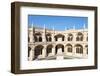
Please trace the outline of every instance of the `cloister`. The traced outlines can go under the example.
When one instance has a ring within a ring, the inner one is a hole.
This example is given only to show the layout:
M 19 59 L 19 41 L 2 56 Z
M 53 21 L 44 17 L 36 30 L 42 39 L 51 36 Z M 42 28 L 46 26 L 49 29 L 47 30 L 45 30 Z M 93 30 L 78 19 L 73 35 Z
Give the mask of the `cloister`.
M 81 58 L 87 58 L 88 54 L 88 36 L 87 29 L 80 29 L 78 30 L 74 29 L 62 31 L 58 31 L 46 29 L 33 28 L 29 28 L 28 33 L 29 31 L 28 38 L 28 60 L 32 61 L 33 60 L 46 60 L 59 59 L 59 56 L 61 56 L 60 60 L 61 59 L 66 59 Z

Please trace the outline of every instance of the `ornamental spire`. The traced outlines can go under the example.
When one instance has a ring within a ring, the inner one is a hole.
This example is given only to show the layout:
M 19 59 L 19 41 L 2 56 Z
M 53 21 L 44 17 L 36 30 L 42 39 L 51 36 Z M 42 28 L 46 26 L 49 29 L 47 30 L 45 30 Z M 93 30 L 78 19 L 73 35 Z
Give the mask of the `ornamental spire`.
M 83 28 L 86 29 L 86 25 L 84 23 Z
M 46 28 L 44 23 L 44 30 Z
M 54 26 L 52 27 L 53 31 L 55 30 Z
M 73 25 L 73 29 L 75 30 L 75 25 Z
M 34 25 L 33 22 L 31 26 L 33 29 Z

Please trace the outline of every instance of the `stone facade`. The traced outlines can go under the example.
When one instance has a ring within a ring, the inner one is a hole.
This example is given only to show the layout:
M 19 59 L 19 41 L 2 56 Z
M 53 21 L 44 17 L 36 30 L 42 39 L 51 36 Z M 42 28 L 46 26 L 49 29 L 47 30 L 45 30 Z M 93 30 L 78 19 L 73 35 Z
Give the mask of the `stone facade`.
M 55 59 L 59 60 L 64 59 L 70 59 L 79 58 L 77 59 L 83 58 L 87 58 L 88 54 L 88 32 L 86 28 L 82 29 L 71 29 L 63 31 L 59 31 L 52 29 L 54 30 L 44 28 L 40 28 L 34 27 L 33 28 L 29 28 L 28 31 L 28 59 L 29 61 L 36 60 L 51 60 Z

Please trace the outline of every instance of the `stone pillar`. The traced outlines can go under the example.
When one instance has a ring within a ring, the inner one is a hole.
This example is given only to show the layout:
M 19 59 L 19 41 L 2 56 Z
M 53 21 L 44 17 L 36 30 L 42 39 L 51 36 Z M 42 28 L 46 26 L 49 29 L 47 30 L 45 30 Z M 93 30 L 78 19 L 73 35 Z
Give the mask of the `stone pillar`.
M 52 49 L 52 55 L 55 55 L 55 44 Z
M 88 35 L 84 34 L 83 39 L 83 41 L 87 41 L 87 36 Z
M 73 44 L 72 49 L 72 55 L 74 56 L 76 53 L 76 48 Z
M 52 35 L 52 42 L 54 42 L 55 41 L 54 36 L 54 32 Z
M 33 43 L 34 41 L 34 39 L 33 32 L 30 32 L 29 35 L 30 41 L 29 42 Z
M 64 55 L 67 55 L 67 47 L 68 46 L 64 45 Z
M 43 42 L 46 42 L 46 37 L 45 30 L 42 35 L 42 38 Z
M 76 33 L 73 33 L 73 40 L 72 40 L 74 44 L 76 41 L 76 36 L 77 38 Z
M 34 47 L 31 47 L 31 50 L 29 52 L 29 61 L 32 61 L 34 58 Z
M 86 57 L 87 55 L 87 49 L 84 45 L 83 47 L 83 57 Z
M 64 41 L 68 41 L 67 38 L 67 34 L 64 34 L 65 38 Z
M 46 45 L 44 45 L 44 48 L 42 50 L 42 57 L 45 58 L 47 53 L 46 52 Z
M 37 42 L 39 42 L 39 36 L 37 36 Z

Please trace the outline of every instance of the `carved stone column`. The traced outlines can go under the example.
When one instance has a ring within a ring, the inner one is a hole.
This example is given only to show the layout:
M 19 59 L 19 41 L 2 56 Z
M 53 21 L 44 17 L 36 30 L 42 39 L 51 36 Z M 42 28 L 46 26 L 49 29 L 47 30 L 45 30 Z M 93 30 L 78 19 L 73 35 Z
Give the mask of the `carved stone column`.
M 54 42 L 55 41 L 54 36 L 54 32 L 52 35 L 52 42 Z
M 74 44 L 76 41 L 76 36 L 77 38 L 76 33 L 73 33 L 73 39 L 72 40 Z
M 67 47 L 68 46 L 64 45 L 64 55 L 67 55 Z
M 73 44 L 72 49 L 72 55 L 74 56 L 76 53 L 76 48 Z
M 44 45 L 44 48 L 42 50 L 42 57 L 45 58 L 47 53 L 46 52 L 46 45 Z
M 65 38 L 64 41 L 68 41 L 67 38 L 67 34 L 64 34 Z
M 52 55 L 55 55 L 55 44 L 52 49 Z
M 84 34 L 83 39 L 83 41 L 87 41 L 87 36 L 88 35 Z
M 46 29 L 44 27 L 42 37 L 43 42 L 46 42 Z
M 83 57 L 87 57 L 87 49 L 84 44 L 83 49 Z
M 29 42 L 33 43 L 34 41 L 34 39 L 33 32 L 30 32 L 29 35 L 30 41 Z
M 44 34 L 43 33 L 42 38 L 43 42 L 46 42 L 46 38 Z

